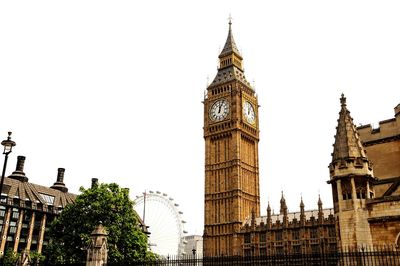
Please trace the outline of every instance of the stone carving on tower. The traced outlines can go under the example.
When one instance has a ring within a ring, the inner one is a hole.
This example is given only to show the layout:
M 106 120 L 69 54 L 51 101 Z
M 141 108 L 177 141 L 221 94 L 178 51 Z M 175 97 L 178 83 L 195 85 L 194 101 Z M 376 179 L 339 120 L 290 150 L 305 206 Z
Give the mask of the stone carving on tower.
M 255 92 L 245 77 L 242 63 L 243 59 L 234 41 L 230 21 L 227 40 L 219 56 L 219 67 L 216 77 L 208 87 L 204 102 L 204 128 L 205 150 L 205 215 L 204 238 L 204 256 L 229 255 L 235 255 L 241 252 L 240 244 L 237 238 L 237 234 L 246 218 L 251 217 L 253 210 L 253 217 L 260 217 L 258 145 L 259 138 L 258 119 L 258 104 Z

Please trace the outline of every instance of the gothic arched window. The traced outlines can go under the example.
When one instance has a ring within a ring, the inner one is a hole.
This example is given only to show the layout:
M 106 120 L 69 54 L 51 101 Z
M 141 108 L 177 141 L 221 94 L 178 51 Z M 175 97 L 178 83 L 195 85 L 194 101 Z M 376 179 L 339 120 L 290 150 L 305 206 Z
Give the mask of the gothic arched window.
M 366 197 L 366 192 L 364 188 L 360 187 L 359 187 L 356 189 L 357 199 L 365 199 Z

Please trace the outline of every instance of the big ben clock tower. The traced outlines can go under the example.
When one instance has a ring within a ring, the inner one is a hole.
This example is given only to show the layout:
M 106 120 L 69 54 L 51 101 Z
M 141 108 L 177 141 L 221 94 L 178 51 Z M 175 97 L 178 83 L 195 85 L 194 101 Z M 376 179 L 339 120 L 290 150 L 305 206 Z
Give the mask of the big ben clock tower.
M 204 104 L 205 171 L 205 216 L 204 239 L 204 256 L 237 255 L 240 251 L 240 244 L 236 236 L 240 229 L 244 220 L 254 212 L 256 216 L 260 216 L 259 177 L 258 146 L 259 137 L 258 104 L 254 89 L 250 85 L 245 78 L 242 62 L 243 59 L 234 41 L 231 28 L 231 22 L 229 22 L 229 30 L 227 39 L 223 49 L 219 56 L 219 65 L 218 72 L 212 83 L 208 86 Z

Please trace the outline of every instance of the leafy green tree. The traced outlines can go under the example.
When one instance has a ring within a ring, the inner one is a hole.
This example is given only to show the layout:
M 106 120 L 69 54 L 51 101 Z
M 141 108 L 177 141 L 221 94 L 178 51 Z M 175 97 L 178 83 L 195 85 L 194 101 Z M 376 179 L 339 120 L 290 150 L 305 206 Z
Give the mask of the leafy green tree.
M 45 256 L 37 252 L 30 252 L 30 257 L 32 262 L 37 263 L 39 264 L 44 262 L 45 258 Z
M 108 263 L 118 263 L 130 261 L 147 259 L 156 257 L 152 253 L 148 251 L 147 241 L 147 237 L 141 230 L 137 214 L 133 209 L 133 202 L 129 198 L 129 190 L 121 188 L 116 183 L 96 185 L 89 189 L 80 188 L 81 194 L 77 196 L 75 203 L 68 205 L 52 223 L 49 232 L 51 240 L 46 252 L 46 260 L 50 263 L 80 263 L 86 261 L 86 249 L 90 242 L 90 234 L 99 223 L 102 223 L 108 233 L 107 239 L 108 243 Z
M 15 252 L 10 248 L 8 249 L 7 249 L 4 255 L 1 259 L 0 262 L 1 262 L 0 265 L 9 266 L 14 266 L 17 261 L 19 257 L 19 254 Z

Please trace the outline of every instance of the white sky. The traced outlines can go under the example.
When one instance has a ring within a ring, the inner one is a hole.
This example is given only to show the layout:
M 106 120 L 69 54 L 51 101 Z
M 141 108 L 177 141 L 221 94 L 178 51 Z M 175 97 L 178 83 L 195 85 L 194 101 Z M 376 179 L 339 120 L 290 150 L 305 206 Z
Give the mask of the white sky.
M 355 122 L 365 124 L 394 117 L 393 108 L 400 103 L 400 3 L 396 1 L 136 1 L 0 1 L 0 91 L 1 95 L 0 132 L 2 140 L 10 129 L 17 144 L 10 158 L 6 174 L 14 171 L 17 154 L 26 156 L 25 170 L 30 182 L 50 186 L 56 181 L 57 167 L 66 167 L 65 182 L 71 192 L 77 193 L 80 186 L 89 187 L 93 176 L 103 182 L 116 182 L 131 189 L 132 198 L 146 189 L 165 192 L 180 203 L 189 233 L 202 234 L 203 224 L 204 172 L 203 108 L 202 101 L 208 77 L 212 80 L 217 72 L 217 58 L 227 36 L 229 13 L 233 18 L 233 34 L 244 58 L 245 74 L 250 82 L 254 82 L 260 105 L 260 177 L 262 209 L 264 214 L 268 199 L 274 210 L 279 211 L 280 190 L 284 190 L 290 211 L 298 211 L 301 192 L 307 209 L 316 208 L 319 191 L 326 208 L 332 206 L 328 169 L 339 109 L 340 94 L 344 91 Z

